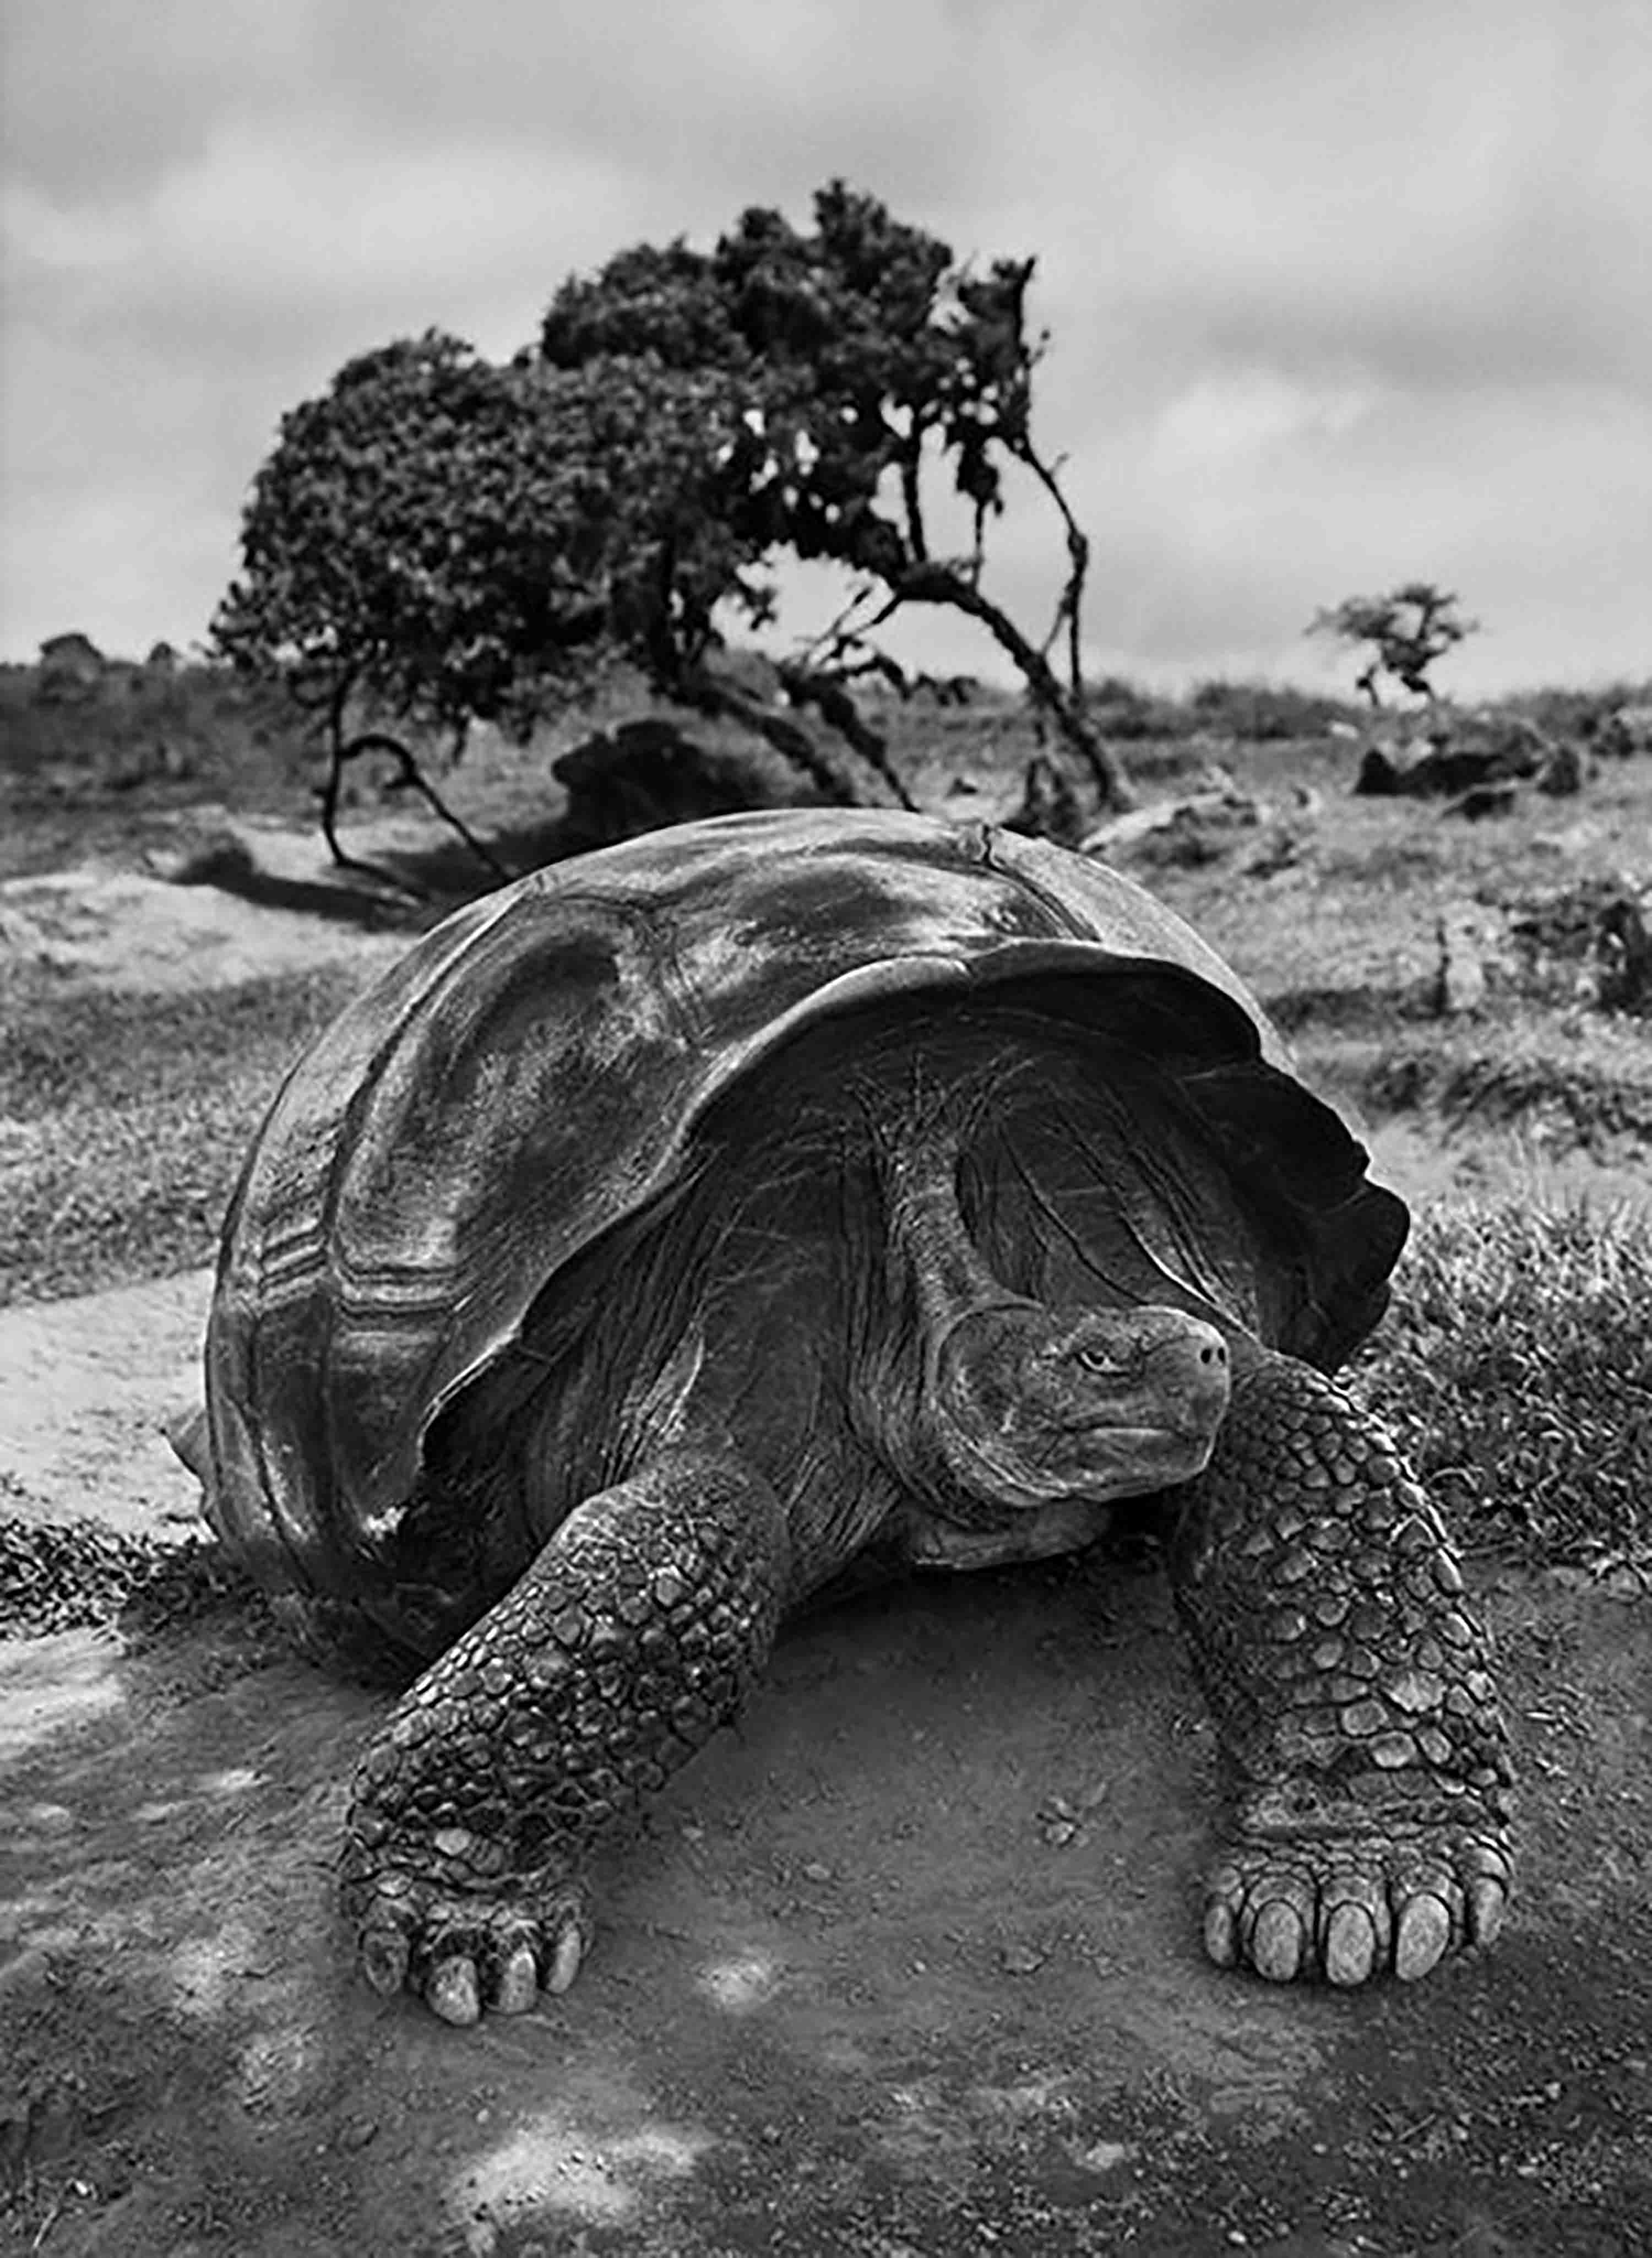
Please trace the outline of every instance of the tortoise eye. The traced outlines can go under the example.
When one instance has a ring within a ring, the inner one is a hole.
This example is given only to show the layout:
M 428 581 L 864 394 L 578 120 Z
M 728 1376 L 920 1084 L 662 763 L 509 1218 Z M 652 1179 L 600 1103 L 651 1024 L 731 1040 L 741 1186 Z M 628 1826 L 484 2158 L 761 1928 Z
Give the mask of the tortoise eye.
M 1110 1349 L 1102 1345 L 1093 1345 L 1078 1349 L 1077 1360 L 1085 1369 L 1097 1373 L 1114 1373 L 1121 1368 L 1119 1360 Z

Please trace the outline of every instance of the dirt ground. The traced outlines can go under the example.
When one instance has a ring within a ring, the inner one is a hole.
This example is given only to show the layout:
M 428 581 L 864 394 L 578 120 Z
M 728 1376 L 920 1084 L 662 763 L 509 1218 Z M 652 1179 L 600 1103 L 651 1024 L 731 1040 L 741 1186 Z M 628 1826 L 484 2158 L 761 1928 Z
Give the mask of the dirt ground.
M 1515 1917 L 1494 1953 L 1365 1997 L 1276 1991 L 1208 1968 L 1197 1942 L 1198 1877 L 1216 1821 L 1212 1744 L 1158 1579 L 1123 1554 L 987 1577 L 920 1580 L 793 1624 L 739 1731 L 720 1736 L 604 1863 L 599 1944 L 573 1992 L 524 2017 L 458 2034 L 353 1980 L 332 1905 L 331 1867 L 351 1752 L 388 1697 L 332 1683 L 230 1612 L 147 1644 L 98 1631 L 0 1644 L 0 2249 L 66 2258 L 436 2258 L 436 2254 L 855 2254 L 855 2258 L 1043 2253 L 1627 2258 L 1652 2249 L 1652 1605 L 1561 1575 L 1484 1580 L 1523 1760 L 1523 1865 Z M 9 1512 L 167 1532 L 194 1511 L 160 1424 L 190 1396 L 208 1280 L 201 1273 L 0 1317 L 0 1473 Z M 54 950 L 63 977 L 157 983 L 337 941 L 324 920 L 125 874 L 117 896 L 91 879 L 11 901 L 11 948 Z M 1437 1156 L 1393 1140 L 1385 1173 L 1441 1177 Z M 238 919 L 289 919 L 252 936 Z

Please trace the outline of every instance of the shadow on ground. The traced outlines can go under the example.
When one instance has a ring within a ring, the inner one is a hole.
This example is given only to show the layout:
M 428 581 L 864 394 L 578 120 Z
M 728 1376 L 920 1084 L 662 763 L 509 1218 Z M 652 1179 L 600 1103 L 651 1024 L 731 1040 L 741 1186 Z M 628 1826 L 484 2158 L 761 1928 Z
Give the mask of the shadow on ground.
M 1214 1814 L 1211 1744 L 1157 1580 L 1097 1558 L 1054 1568 L 910 1586 L 812 1615 L 791 1630 L 747 1720 L 686 1773 L 603 1870 L 603 1934 L 575 1990 L 525 2017 L 458 2034 L 354 1983 L 332 1911 L 331 1862 L 351 1749 L 381 1705 L 211 1621 L 132 1658 L 91 1633 L 0 1647 L 0 1759 L 6 1891 L 0 2247 L 59 2258 L 585 2254 L 1029 2253 L 1576 2254 L 1626 2258 L 1652 2247 L 1652 1966 L 1644 1927 L 1652 1886 L 1652 1625 L 1646 1606 L 1543 1581 L 1493 1594 L 1529 1786 L 1521 1916 L 1494 1956 L 1362 1998 L 1279 1992 L 1209 1970 L 1196 1946 L 1196 1877 Z

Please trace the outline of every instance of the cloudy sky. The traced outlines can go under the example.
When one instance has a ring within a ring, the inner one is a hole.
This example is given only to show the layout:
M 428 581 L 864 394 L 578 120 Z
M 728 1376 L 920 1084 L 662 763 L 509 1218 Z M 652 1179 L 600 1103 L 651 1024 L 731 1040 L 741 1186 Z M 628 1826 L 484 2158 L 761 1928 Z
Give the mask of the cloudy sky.
M 840 174 L 968 255 L 1038 254 L 1037 316 L 1054 332 L 1039 415 L 1097 550 L 1088 626 L 1095 664 L 1170 684 L 1221 671 L 1329 680 L 1339 664 L 1301 630 L 1318 605 L 1420 576 L 1444 581 L 1485 624 L 1441 678 L 1460 691 L 1652 674 L 1652 0 L 4 0 L 0 657 L 28 657 L 44 636 L 77 626 L 113 652 L 198 639 L 236 563 L 239 508 L 280 415 L 358 351 L 436 323 L 500 356 L 528 340 L 557 282 L 637 238 L 711 241 L 748 203 L 776 204 L 806 224 L 812 190 Z M 1052 589 L 1053 528 L 1031 501 L 1000 528 L 994 592 L 1040 626 Z M 962 625 L 913 654 L 967 668 L 986 657 Z

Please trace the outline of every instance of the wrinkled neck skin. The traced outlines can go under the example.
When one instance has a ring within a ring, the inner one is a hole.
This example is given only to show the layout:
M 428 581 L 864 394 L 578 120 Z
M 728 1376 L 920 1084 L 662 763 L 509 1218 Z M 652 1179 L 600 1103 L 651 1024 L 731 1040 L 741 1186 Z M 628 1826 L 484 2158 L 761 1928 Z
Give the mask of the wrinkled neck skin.
M 1208 1462 L 1230 1393 L 1227 1344 L 1214 1326 L 1173 1307 L 1052 1306 L 1011 1292 L 987 1265 L 970 1235 L 958 1201 L 959 1135 L 946 1120 L 921 1118 L 916 1106 L 896 1134 L 883 1139 L 880 1162 L 890 1259 L 907 1276 L 918 1318 L 916 1402 L 900 1432 L 883 1426 L 880 1453 L 904 1484 L 947 1519 L 974 1529 L 1005 1529 L 1027 1516 L 1148 1493 L 1195 1477 Z

